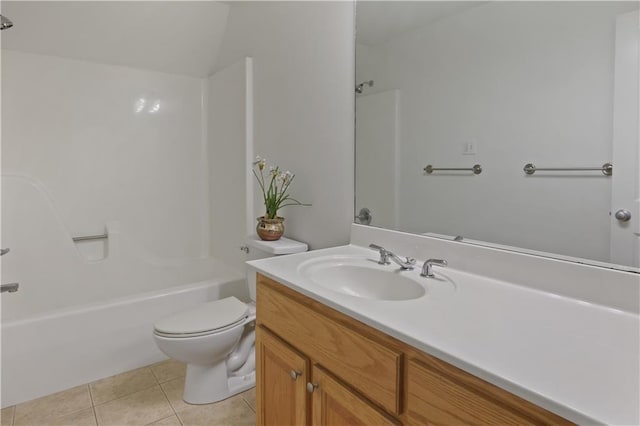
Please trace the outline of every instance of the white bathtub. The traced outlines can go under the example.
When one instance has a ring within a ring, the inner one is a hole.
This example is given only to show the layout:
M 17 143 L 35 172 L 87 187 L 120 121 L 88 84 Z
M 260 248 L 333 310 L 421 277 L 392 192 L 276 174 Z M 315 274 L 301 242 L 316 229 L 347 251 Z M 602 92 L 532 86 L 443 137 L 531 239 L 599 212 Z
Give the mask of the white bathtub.
M 209 280 L 126 297 L 107 302 L 67 308 L 31 318 L 11 321 L 2 324 L 1 346 L 2 408 L 156 362 L 167 358 L 157 348 L 152 337 L 153 323 L 156 319 L 207 301 L 214 300 L 231 295 L 246 299 L 248 290 L 245 281 L 236 275 L 224 272 Z
M 0 276 L 2 283 L 20 282 L 19 292 L 0 294 L 1 318 L 1 406 L 5 407 L 165 359 L 152 340 L 152 323 L 159 318 L 200 303 L 231 295 L 249 299 L 244 271 L 239 271 L 209 255 L 207 249 L 196 255 L 177 247 L 173 258 L 159 257 L 141 241 L 135 229 L 116 220 L 108 221 L 103 228 L 92 228 L 83 235 L 107 233 L 108 238 L 95 241 L 73 242 L 73 234 L 58 211 L 54 198 L 40 181 L 30 176 L 2 173 L 2 247 L 11 247 L 11 252 L 1 258 Z

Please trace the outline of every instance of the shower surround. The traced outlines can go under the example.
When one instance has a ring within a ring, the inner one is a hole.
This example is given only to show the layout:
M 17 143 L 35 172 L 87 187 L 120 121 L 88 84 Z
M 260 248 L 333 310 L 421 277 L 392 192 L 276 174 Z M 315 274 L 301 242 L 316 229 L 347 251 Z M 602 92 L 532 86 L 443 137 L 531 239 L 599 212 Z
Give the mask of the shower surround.
M 208 224 L 215 205 L 210 206 L 209 165 L 217 155 L 225 155 L 225 148 L 210 130 L 209 108 L 222 110 L 214 88 L 227 86 L 216 75 L 199 78 L 2 49 L 2 247 L 12 248 L 2 259 L 2 283 L 20 282 L 19 292 L 2 294 L 2 407 L 11 405 L 164 359 L 152 340 L 153 320 L 183 309 L 228 295 L 246 298 L 245 274 L 240 265 L 218 257 L 220 244 L 212 244 Z M 105 240 L 73 241 L 74 237 L 106 234 Z M 244 226 L 228 238 L 241 243 L 245 237 Z M 226 167 L 242 170 L 244 156 Z M 237 205 L 237 216 L 244 217 L 244 205 Z M 218 131 L 231 135 L 223 125 Z M 233 110 L 228 121 L 236 122 Z M 228 143 L 235 144 L 238 139 L 230 137 Z

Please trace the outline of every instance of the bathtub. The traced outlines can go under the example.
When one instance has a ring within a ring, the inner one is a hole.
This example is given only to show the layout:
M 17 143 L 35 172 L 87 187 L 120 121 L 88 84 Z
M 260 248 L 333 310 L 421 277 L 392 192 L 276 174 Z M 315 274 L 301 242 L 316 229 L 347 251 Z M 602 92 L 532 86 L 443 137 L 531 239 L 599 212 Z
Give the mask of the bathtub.
M 1 318 L 1 406 L 5 407 L 149 364 L 166 358 L 156 347 L 152 337 L 153 323 L 156 319 L 201 303 L 232 295 L 248 300 L 248 289 L 244 279 L 246 274 L 210 255 L 206 248 L 194 253 L 177 244 L 171 258 L 159 257 L 153 244 L 141 238 L 134 226 L 114 219 L 94 228 L 87 229 L 83 235 L 106 234 L 106 238 L 94 241 L 73 241 L 78 231 L 72 232 L 57 207 L 54 199 L 42 183 L 32 176 L 4 173 L 1 180 L 2 196 L 2 247 L 11 247 L 11 252 L 1 258 L 0 276 L 2 283 L 20 282 L 19 292 L 0 294 Z
M 201 303 L 232 295 L 247 300 L 248 291 L 245 279 L 238 275 L 223 270 L 218 276 L 207 280 L 124 297 L 105 302 L 65 308 L 28 318 L 3 322 L 1 327 L 2 407 L 6 407 L 166 359 L 165 355 L 158 350 L 152 338 L 153 323 L 156 319 Z

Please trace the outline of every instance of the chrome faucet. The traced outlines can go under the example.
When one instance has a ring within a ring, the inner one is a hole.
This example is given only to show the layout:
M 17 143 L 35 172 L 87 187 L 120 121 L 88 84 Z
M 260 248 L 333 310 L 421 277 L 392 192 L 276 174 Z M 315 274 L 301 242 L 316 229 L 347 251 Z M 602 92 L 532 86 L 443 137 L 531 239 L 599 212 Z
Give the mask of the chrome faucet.
M 442 259 L 429 259 L 424 262 L 421 274 L 420 275 L 424 277 L 434 277 L 433 268 L 434 265 L 441 266 L 443 267 L 448 265 L 447 261 Z
M 377 264 L 386 265 L 390 264 L 389 260 L 393 260 L 397 264 L 404 270 L 412 270 L 416 264 L 416 260 L 412 258 L 406 257 L 404 260 L 392 252 L 382 247 L 375 244 L 370 244 L 369 247 L 370 248 L 378 251 L 380 255 L 380 259 Z

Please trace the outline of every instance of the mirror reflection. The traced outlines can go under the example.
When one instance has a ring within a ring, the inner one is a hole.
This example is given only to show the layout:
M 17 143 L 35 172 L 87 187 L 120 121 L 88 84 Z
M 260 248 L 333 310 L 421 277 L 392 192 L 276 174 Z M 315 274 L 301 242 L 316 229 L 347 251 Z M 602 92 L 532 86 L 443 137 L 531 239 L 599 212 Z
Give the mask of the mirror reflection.
M 594 264 L 614 264 L 623 269 L 640 266 L 638 103 L 638 1 L 601 2 L 357 2 L 356 71 L 356 213 L 366 206 L 373 216 L 370 225 L 480 244 L 506 245 L 520 250 L 539 251 L 558 256 L 585 259 Z

